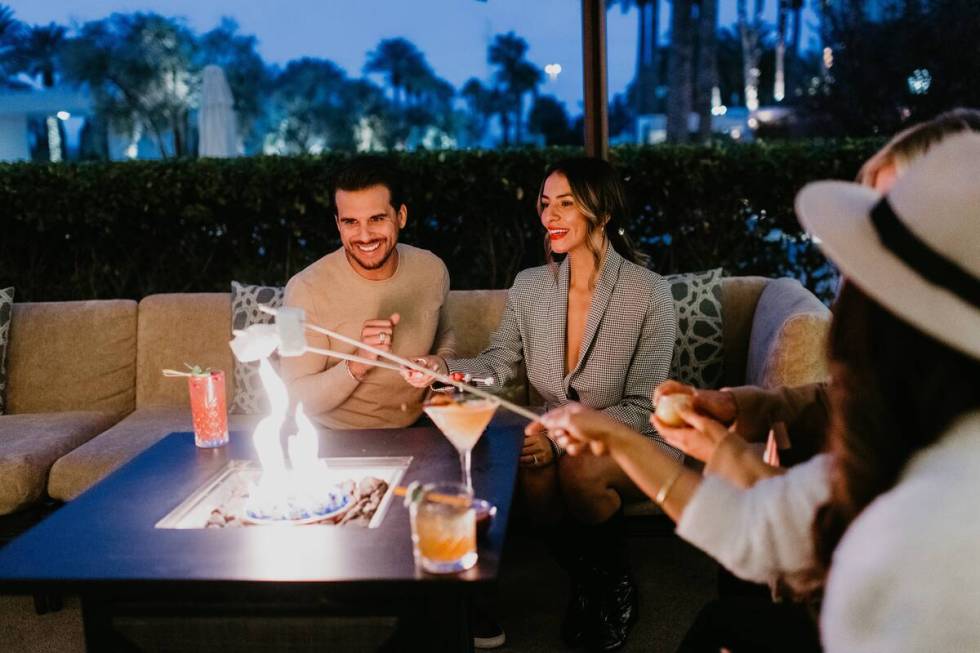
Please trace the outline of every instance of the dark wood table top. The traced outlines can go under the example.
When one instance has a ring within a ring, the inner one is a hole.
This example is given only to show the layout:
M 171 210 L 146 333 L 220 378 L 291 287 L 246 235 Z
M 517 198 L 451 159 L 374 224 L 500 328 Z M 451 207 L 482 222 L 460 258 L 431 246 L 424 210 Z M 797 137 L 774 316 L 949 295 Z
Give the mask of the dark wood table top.
M 499 413 L 473 452 L 473 476 L 476 495 L 494 502 L 499 511 L 479 549 L 479 564 L 459 575 L 435 576 L 418 571 L 413 558 L 408 511 L 400 500 L 393 501 L 380 527 L 373 529 L 358 527 L 237 528 L 188 530 L 154 528 L 156 523 L 232 459 L 255 459 L 249 433 L 233 433 L 228 446 L 211 450 L 195 448 L 192 433 L 172 433 L 0 551 L 0 589 L 28 591 L 50 588 L 84 591 L 125 590 L 149 586 L 181 591 L 220 587 L 227 591 L 247 585 L 308 586 L 339 588 L 380 584 L 389 589 L 491 581 L 497 576 L 514 488 L 524 422 Z M 402 482 L 459 480 L 459 455 L 435 427 L 322 433 L 320 455 L 327 457 L 358 456 L 413 456 L 413 460 Z

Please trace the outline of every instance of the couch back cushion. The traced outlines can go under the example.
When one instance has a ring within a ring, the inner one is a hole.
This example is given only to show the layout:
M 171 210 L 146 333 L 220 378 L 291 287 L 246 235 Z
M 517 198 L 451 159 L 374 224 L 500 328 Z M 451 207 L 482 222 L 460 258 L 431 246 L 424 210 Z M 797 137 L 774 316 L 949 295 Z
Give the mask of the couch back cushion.
M 738 386 L 745 384 L 746 364 L 754 314 L 761 294 L 767 283 L 768 278 L 757 276 L 723 277 L 721 286 L 722 302 L 724 363 L 722 386 Z
M 118 417 L 134 410 L 134 382 L 136 374 L 137 330 L 137 304 L 131 300 L 93 300 L 85 301 L 18 303 L 13 305 L 8 352 L 7 412 L 12 414 L 82 410 L 104 412 Z
M 489 344 L 491 336 L 498 326 L 507 301 L 508 290 L 465 290 L 451 291 L 447 300 L 449 317 L 455 333 L 457 357 L 468 358 L 476 356 Z M 501 393 L 504 398 L 523 405 L 535 405 L 544 403 L 535 392 L 529 397 L 525 374 L 519 373 L 516 381 Z
M 745 383 L 769 387 L 786 385 L 793 386 L 826 380 L 829 375 L 826 353 L 826 344 L 830 323 L 830 310 L 796 280 L 787 278 L 769 280 L 760 296 L 754 313 L 752 330 L 748 345 Z
M 184 378 L 164 378 L 160 370 L 167 368 L 182 369 L 186 363 L 225 371 L 226 400 L 230 401 L 234 394 L 233 357 L 228 343 L 231 338 L 231 301 L 229 293 L 176 293 L 151 295 L 143 299 L 139 305 L 138 334 L 138 349 L 136 369 L 136 405 L 140 408 L 155 406 L 189 406 L 187 384 Z

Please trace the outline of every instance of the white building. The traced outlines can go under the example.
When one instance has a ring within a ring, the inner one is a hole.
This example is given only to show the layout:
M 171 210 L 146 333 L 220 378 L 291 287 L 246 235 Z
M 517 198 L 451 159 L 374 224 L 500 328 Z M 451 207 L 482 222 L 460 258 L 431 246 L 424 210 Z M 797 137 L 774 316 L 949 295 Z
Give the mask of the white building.
M 76 90 L 61 87 L 41 90 L 0 92 L 0 161 L 22 161 L 31 159 L 30 134 L 30 123 L 34 118 L 42 122 L 47 133 L 48 146 L 52 153 L 52 160 L 64 160 L 70 158 L 71 153 L 78 152 L 81 131 L 86 119 L 92 114 L 92 103 L 87 94 Z

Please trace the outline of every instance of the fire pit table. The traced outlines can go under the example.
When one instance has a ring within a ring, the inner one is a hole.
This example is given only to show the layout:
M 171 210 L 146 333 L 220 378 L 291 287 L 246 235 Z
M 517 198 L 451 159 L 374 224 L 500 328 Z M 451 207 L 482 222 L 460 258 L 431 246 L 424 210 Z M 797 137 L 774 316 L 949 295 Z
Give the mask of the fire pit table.
M 229 445 L 215 449 L 197 449 L 192 433 L 172 433 L 0 551 L 0 591 L 76 593 L 81 597 L 86 645 L 89 651 L 114 650 L 113 615 L 209 614 L 208 606 L 221 606 L 222 613 L 263 614 L 318 612 L 401 616 L 412 632 L 425 637 L 425 650 L 467 650 L 472 647 L 464 599 L 477 588 L 497 580 L 522 440 L 523 421 L 501 413 L 473 451 L 473 481 L 476 495 L 495 504 L 498 511 L 485 537 L 480 540 L 478 565 L 458 575 L 436 576 L 421 572 L 414 561 L 408 512 L 400 498 L 384 495 L 374 518 L 357 525 L 251 525 L 235 528 L 196 527 L 195 515 L 210 512 L 208 504 L 230 474 L 249 468 L 255 456 L 251 441 L 246 433 L 233 433 Z M 320 455 L 328 459 L 361 459 L 371 471 L 391 472 L 394 483 L 459 480 L 458 453 L 435 427 L 320 433 Z

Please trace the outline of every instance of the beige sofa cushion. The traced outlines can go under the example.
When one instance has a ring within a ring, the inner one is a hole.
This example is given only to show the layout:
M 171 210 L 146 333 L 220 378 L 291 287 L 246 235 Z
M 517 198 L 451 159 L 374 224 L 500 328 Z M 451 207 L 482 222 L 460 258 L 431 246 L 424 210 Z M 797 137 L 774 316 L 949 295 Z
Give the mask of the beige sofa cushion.
M 447 302 L 449 319 L 455 331 L 457 357 L 466 358 L 475 357 L 489 344 L 491 336 L 498 326 L 507 301 L 508 290 L 467 290 L 450 292 Z M 523 405 L 529 405 L 528 391 L 526 378 L 522 370 L 514 382 L 500 394 L 504 398 Z
M 44 495 L 51 466 L 58 458 L 84 443 L 110 426 L 116 418 L 106 413 L 82 411 L 68 411 L 52 413 L 31 413 L 0 416 L 0 514 L 8 514 L 36 502 Z
M 826 343 L 830 322 L 830 310 L 796 280 L 785 278 L 770 280 L 759 298 L 753 321 L 746 367 L 745 383 L 767 387 L 800 385 L 825 380 L 829 375 L 826 357 Z
M 89 301 L 26 303 L 14 304 L 8 353 L 7 414 L 70 411 L 93 411 L 121 416 L 133 410 L 136 360 L 136 338 L 137 304 L 130 300 L 95 300 Z
M 73 499 L 97 482 L 167 435 L 172 432 L 189 432 L 193 429 L 189 408 L 179 407 L 151 407 L 137 410 L 109 429 L 57 460 L 51 469 L 48 485 L 48 492 L 51 497 L 65 501 Z M 229 415 L 229 430 L 250 433 L 260 416 Z M 233 437 L 242 437 L 236 433 Z
M 768 281 L 766 277 L 752 276 L 741 276 L 737 277 L 723 277 L 722 282 L 722 307 L 724 366 L 722 386 L 737 386 L 745 383 L 746 362 L 754 315 L 759 298 Z
M 153 295 L 144 298 L 139 305 L 137 366 L 136 373 L 136 407 L 141 408 L 157 406 L 179 406 L 189 408 L 187 385 L 184 379 L 162 377 L 161 370 L 167 368 L 182 369 L 185 363 L 224 370 L 226 382 L 226 398 L 229 402 L 234 395 L 233 358 L 228 342 L 231 338 L 231 301 L 229 293 L 177 293 Z

